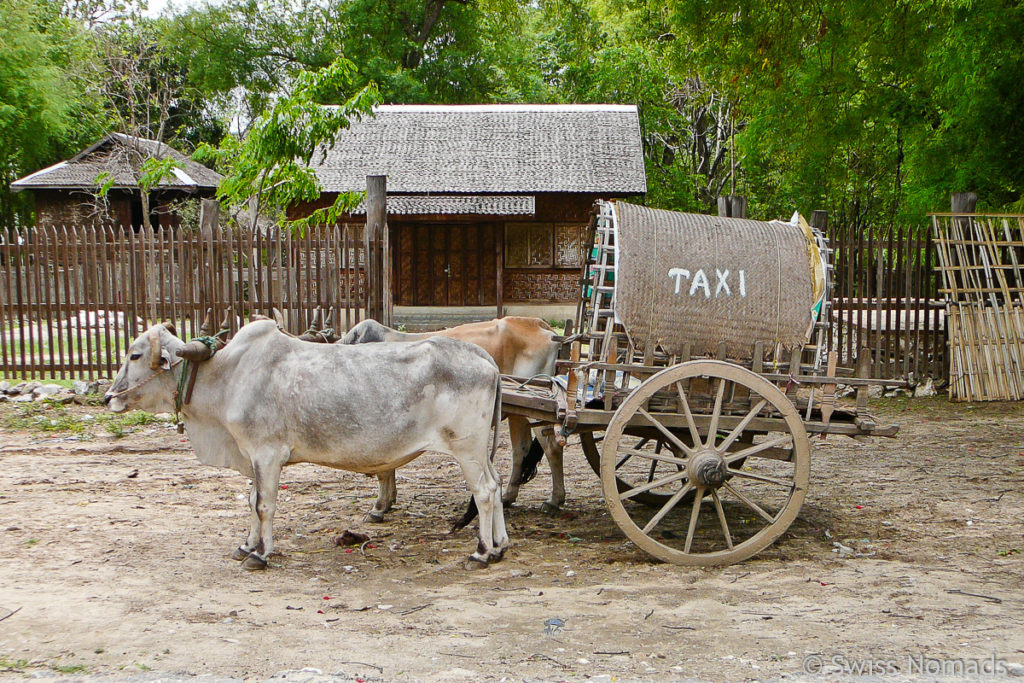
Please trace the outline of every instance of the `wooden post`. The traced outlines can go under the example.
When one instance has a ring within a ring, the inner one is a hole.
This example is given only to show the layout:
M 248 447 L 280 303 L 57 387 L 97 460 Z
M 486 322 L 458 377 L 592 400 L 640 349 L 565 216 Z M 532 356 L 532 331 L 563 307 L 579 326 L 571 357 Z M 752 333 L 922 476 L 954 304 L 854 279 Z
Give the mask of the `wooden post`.
M 721 217 L 730 217 L 730 200 L 728 195 L 722 195 L 717 198 L 718 210 L 718 215 Z
M 812 214 L 810 223 L 811 227 L 816 229 L 825 235 L 828 225 L 828 215 L 827 211 L 821 210 L 814 210 Z
M 978 197 L 976 193 L 972 192 L 959 192 L 951 194 L 951 212 L 955 214 L 970 214 L 975 212 Z
M 730 195 L 730 216 L 737 218 L 747 218 L 747 201 L 746 197 L 738 195 Z
M 202 267 L 200 278 L 201 295 L 198 300 L 201 302 L 200 311 L 210 308 L 216 308 L 216 303 L 219 298 L 215 289 L 212 260 L 213 256 L 212 243 L 219 224 L 220 203 L 212 199 L 202 199 L 201 203 L 200 212 L 201 255 L 200 260 Z M 215 317 L 219 316 L 219 311 L 215 310 Z
M 366 222 L 364 230 L 364 240 L 367 293 L 366 298 L 367 316 L 382 323 L 384 322 L 384 279 L 382 275 L 383 266 L 382 249 L 382 236 L 387 229 L 386 214 L 386 175 L 371 175 L 366 178 L 367 185 L 366 204 Z
M 503 261 L 504 233 L 500 223 L 495 229 L 496 277 L 496 318 L 501 318 L 504 316 L 503 303 Z
M 738 195 L 722 195 L 717 198 L 718 208 L 718 215 L 724 217 L 747 218 L 747 201 L 746 197 Z

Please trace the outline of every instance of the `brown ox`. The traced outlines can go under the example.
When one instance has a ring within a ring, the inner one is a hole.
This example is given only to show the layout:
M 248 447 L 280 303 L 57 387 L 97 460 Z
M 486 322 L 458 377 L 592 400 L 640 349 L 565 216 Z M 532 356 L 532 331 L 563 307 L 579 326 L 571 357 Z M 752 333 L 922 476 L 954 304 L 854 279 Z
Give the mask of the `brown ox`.
M 391 329 L 373 320 L 363 320 L 341 338 L 341 344 L 355 344 L 379 342 L 412 342 L 435 336 L 443 336 L 472 343 L 484 349 L 496 362 L 501 373 L 526 378 L 541 374 L 554 375 L 555 362 L 560 343 L 550 325 L 537 318 L 512 316 L 485 322 L 470 323 L 439 331 L 422 333 L 406 333 Z M 508 416 L 513 466 L 508 486 L 502 498 L 503 505 L 515 503 L 524 473 L 524 459 L 531 447 L 530 428 L 526 417 Z M 538 429 L 537 438 L 547 458 L 552 477 L 552 495 L 541 507 L 546 512 L 556 512 L 564 502 L 563 451 L 551 433 L 544 434 Z M 397 498 L 394 470 L 378 474 L 380 489 L 376 503 L 366 517 L 367 521 L 381 522 Z

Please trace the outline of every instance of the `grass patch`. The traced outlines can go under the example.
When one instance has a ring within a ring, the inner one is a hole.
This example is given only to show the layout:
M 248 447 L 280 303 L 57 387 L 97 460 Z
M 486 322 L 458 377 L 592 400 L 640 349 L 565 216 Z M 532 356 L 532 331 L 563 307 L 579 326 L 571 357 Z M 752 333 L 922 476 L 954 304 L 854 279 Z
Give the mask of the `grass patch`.
M 103 426 L 108 433 L 120 439 L 137 427 L 149 425 L 169 424 L 172 420 L 142 411 L 134 411 L 122 414 L 70 411 L 67 406 L 44 401 L 39 403 L 14 404 L 10 413 L 0 416 L 0 428 L 14 430 L 72 434 L 88 434 L 93 426 Z
M 5 656 L 0 656 L 0 671 L 21 671 L 29 666 L 28 660 L 20 659 L 10 659 Z
M 4 429 L 30 431 L 37 431 L 63 433 L 81 433 L 85 431 L 86 423 L 81 416 L 70 413 L 64 406 L 56 406 L 45 401 L 40 403 L 16 404 L 12 406 L 14 410 L 0 419 L 0 424 Z
M 68 674 L 81 673 L 87 670 L 86 666 L 81 664 L 76 664 L 72 665 L 57 665 L 52 668 L 55 670 L 63 674 Z

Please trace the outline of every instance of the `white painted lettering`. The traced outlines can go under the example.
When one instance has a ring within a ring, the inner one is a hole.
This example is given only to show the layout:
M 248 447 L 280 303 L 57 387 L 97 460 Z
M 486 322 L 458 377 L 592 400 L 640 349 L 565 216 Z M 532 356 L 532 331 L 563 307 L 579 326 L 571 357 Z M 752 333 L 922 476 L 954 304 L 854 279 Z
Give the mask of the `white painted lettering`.
M 682 278 L 690 279 L 690 271 L 680 268 L 671 268 L 668 273 L 670 278 L 675 278 L 675 288 L 674 293 L 679 295 L 681 287 L 681 282 Z
M 707 276 L 701 268 L 694 274 L 689 293 L 693 297 L 698 288 L 703 288 L 706 299 L 711 297 L 710 286 Z
M 745 274 L 743 270 L 738 270 L 739 278 L 739 292 L 741 297 L 746 297 L 745 278 Z
M 728 285 L 727 281 L 730 271 L 728 270 L 722 271 L 716 268 L 715 270 L 718 281 L 715 291 L 715 297 L 717 298 L 724 289 L 725 296 L 731 296 L 731 291 Z

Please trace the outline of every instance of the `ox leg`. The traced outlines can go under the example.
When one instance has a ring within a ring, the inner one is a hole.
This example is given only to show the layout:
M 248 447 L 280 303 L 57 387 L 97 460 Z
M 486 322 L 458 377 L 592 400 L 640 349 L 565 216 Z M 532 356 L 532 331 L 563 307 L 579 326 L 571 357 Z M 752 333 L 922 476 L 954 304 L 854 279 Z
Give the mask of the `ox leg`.
M 543 447 L 548 464 L 551 471 L 552 483 L 552 494 L 548 501 L 542 504 L 541 511 L 547 514 L 555 514 L 565 502 L 565 495 L 563 461 L 563 447 L 558 445 L 553 430 L 543 430 L 537 429 L 537 438 Z
M 267 568 L 267 560 L 273 551 L 273 518 L 276 511 L 276 504 L 282 467 L 288 456 L 278 457 L 277 453 L 263 453 L 254 459 L 253 475 L 254 487 L 256 491 L 254 510 L 259 522 L 259 539 L 255 548 L 242 563 L 243 568 L 249 570 L 261 570 Z
M 508 506 L 514 504 L 517 499 L 523 473 L 523 462 L 531 441 L 531 433 L 527 419 L 511 415 L 508 419 L 508 423 L 512 454 L 512 470 L 507 488 L 502 498 L 503 505 Z
M 237 561 L 244 561 L 254 550 L 259 551 L 260 525 L 260 520 L 256 510 L 258 495 L 255 480 L 250 488 L 249 500 L 250 510 L 250 530 L 246 541 L 235 550 L 231 557 Z
M 390 511 L 397 498 L 396 473 L 395 469 L 377 474 L 379 485 L 378 495 L 373 507 L 366 514 L 363 521 L 373 523 L 384 523 L 384 513 Z
M 500 496 L 500 478 L 485 453 L 486 447 L 477 449 L 471 454 L 455 452 L 461 466 L 469 488 L 475 500 L 479 514 L 479 532 L 477 549 L 467 560 L 465 565 L 467 569 L 486 568 L 490 562 L 500 561 L 508 544 L 508 538 L 504 520 L 504 514 Z

